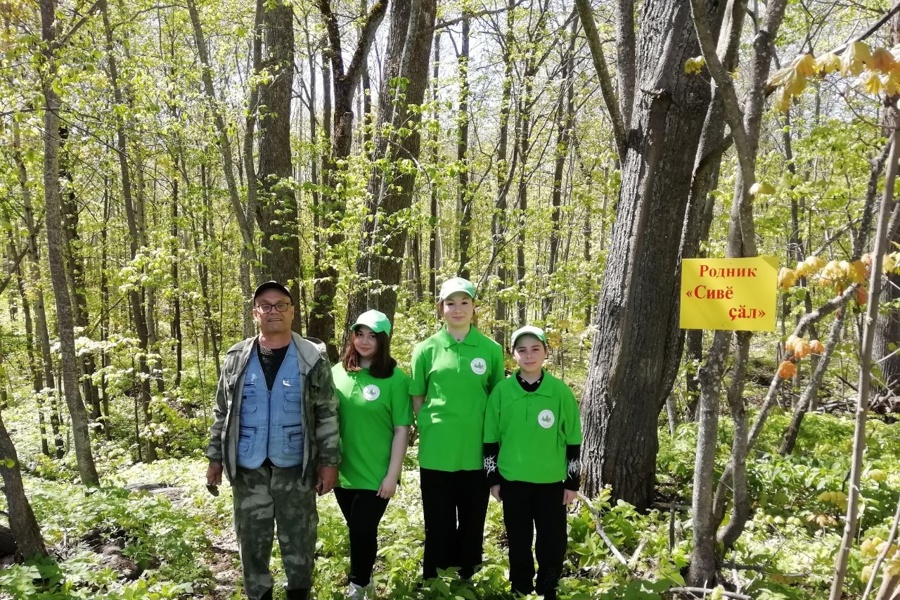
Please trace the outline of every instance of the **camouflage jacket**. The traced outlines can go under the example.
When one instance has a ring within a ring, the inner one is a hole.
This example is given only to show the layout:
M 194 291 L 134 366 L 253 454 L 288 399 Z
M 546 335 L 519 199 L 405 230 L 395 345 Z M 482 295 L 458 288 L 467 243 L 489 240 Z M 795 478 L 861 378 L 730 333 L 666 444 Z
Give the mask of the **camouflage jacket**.
M 307 484 L 315 486 L 318 466 L 337 466 L 340 461 L 339 429 L 337 411 L 338 404 L 332 380 L 330 365 L 324 353 L 324 345 L 317 340 L 304 338 L 293 332 L 293 342 L 297 348 L 300 378 L 304 381 L 302 423 L 304 432 L 303 463 L 303 477 Z M 210 441 L 205 454 L 212 461 L 223 462 L 225 475 L 231 480 L 235 476 L 237 468 L 237 446 L 239 438 L 239 421 L 244 375 L 251 354 L 256 348 L 256 336 L 239 342 L 229 349 L 224 360 L 216 392 L 215 420 L 210 430 Z

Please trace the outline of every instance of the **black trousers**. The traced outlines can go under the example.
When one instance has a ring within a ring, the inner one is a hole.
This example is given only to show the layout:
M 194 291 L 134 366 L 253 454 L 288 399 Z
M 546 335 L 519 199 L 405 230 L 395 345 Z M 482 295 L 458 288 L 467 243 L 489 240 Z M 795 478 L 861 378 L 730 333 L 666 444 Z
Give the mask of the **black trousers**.
M 378 526 L 388 504 L 388 500 L 378 497 L 375 490 L 349 489 L 335 487 L 334 492 L 339 506 L 348 525 L 350 545 L 350 566 L 349 581 L 363 587 L 367 586 L 370 582 L 377 552 L 377 534 Z
M 482 562 L 484 528 L 489 496 L 489 489 L 483 470 L 463 471 L 443 471 L 420 468 L 420 480 L 425 530 L 423 569 L 423 578 L 428 579 L 436 577 L 438 569 L 458 568 L 460 577 L 469 579 Z
M 564 488 L 562 483 L 542 484 L 504 480 L 500 489 L 509 548 L 510 581 L 513 593 L 530 594 L 533 590 L 542 595 L 555 592 L 561 574 L 567 543 L 566 507 L 563 503 Z M 535 549 L 538 564 L 537 581 L 535 585 L 535 571 L 532 545 L 536 529 L 537 534 Z

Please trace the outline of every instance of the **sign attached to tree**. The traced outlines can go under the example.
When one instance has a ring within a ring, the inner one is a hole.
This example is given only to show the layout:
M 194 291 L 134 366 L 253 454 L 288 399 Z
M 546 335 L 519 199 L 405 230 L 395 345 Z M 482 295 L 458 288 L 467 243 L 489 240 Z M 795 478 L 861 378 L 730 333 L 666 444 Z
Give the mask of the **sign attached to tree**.
M 680 328 L 687 329 L 762 331 L 773 331 L 775 327 L 777 284 L 777 257 L 757 257 L 736 259 L 683 259 L 680 303 Z

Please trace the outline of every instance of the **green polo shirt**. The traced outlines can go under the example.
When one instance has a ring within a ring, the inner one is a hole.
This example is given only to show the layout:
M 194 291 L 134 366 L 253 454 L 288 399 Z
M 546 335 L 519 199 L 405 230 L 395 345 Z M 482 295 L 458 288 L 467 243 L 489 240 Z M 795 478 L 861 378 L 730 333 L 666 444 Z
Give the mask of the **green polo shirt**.
M 565 383 L 544 371 L 543 381 L 535 392 L 526 392 L 513 376 L 500 383 L 490 395 L 485 416 L 484 443 L 499 443 L 498 469 L 505 480 L 538 483 L 552 483 L 565 481 L 567 474 L 566 445 L 581 445 L 582 437 L 578 404 L 572 391 Z
M 377 490 L 388 472 L 395 427 L 412 425 L 413 420 L 412 407 L 409 395 L 409 378 L 400 368 L 395 368 L 391 377 L 385 379 L 373 378 L 368 369 L 348 373 L 339 362 L 332 367 L 333 379 L 339 401 L 339 421 L 342 457 L 339 469 L 339 484 L 342 488 Z
M 504 377 L 503 352 L 501 346 L 484 335 L 473 326 L 463 341 L 457 342 L 444 328 L 419 344 L 413 349 L 410 390 L 411 396 L 425 396 L 417 420 L 419 427 L 419 463 L 421 467 L 443 471 L 476 470 L 483 468 L 482 447 L 484 413 L 488 395 Z

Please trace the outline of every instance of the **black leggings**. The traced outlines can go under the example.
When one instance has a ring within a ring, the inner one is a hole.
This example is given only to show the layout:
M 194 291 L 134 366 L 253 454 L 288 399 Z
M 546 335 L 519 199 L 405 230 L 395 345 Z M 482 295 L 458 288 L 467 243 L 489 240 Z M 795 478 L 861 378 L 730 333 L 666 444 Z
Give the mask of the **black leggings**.
M 378 497 L 375 490 L 351 489 L 336 487 L 334 491 L 337 502 L 348 524 L 350 545 L 350 566 L 349 581 L 363 587 L 367 586 L 370 582 L 377 551 L 377 534 L 378 526 L 388 504 L 388 500 Z
M 458 568 L 460 577 L 469 579 L 482 562 L 484 528 L 489 496 L 489 489 L 483 470 L 463 471 L 443 471 L 420 468 L 420 479 L 425 529 L 425 540 L 423 566 L 423 578 L 428 579 L 436 577 L 438 569 Z

